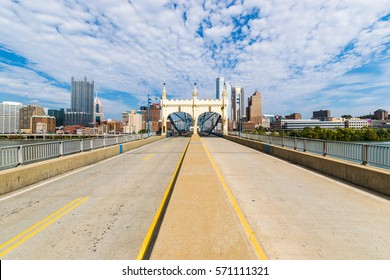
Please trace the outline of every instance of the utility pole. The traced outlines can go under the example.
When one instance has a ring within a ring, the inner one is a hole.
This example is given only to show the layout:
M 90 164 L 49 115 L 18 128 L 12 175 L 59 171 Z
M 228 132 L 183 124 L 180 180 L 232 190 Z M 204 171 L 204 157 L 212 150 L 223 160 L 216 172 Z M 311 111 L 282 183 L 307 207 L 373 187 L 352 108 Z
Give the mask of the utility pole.
M 238 127 L 239 137 L 241 137 L 241 104 L 240 106 L 241 101 L 240 99 L 241 95 L 239 95 L 236 100 L 237 100 L 238 104 L 239 118 L 239 125 Z

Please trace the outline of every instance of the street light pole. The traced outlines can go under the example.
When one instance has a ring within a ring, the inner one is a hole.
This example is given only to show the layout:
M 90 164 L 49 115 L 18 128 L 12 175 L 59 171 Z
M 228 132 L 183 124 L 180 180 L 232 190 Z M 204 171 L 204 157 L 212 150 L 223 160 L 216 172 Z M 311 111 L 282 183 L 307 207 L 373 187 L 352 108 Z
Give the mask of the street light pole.
M 241 137 L 241 107 L 240 102 L 241 104 L 240 95 L 237 99 L 238 104 L 239 118 L 239 125 L 238 127 L 239 137 Z
M 151 99 L 149 97 L 149 92 L 148 95 L 148 138 L 150 138 L 150 103 Z

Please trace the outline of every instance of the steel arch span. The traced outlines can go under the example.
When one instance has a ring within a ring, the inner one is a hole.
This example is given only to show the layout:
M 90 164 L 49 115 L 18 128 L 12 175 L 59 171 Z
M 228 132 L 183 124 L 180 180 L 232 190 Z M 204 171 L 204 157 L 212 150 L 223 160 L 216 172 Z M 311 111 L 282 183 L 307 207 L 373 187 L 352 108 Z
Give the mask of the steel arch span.
M 213 112 L 218 113 L 221 117 L 222 126 L 223 134 L 227 135 L 228 131 L 228 124 L 227 120 L 228 114 L 228 100 L 227 96 L 226 87 L 224 89 L 222 95 L 222 99 L 198 99 L 198 93 L 196 87 L 196 82 L 194 85 L 194 90 L 192 95 L 192 99 L 183 99 L 179 100 L 173 99 L 167 99 L 167 94 L 165 86 L 165 83 L 164 83 L 161 100 L 161 106 L 162 134 L 166 134 L 167 130 L 167 126 L 168 116 L 173 113 L 178 112 L 183 112 L 188 114 L 192 116 L 194 123 L 193 130 L 194 134 L 198 134 L 198 119 L 201 114 L 208 112 Z

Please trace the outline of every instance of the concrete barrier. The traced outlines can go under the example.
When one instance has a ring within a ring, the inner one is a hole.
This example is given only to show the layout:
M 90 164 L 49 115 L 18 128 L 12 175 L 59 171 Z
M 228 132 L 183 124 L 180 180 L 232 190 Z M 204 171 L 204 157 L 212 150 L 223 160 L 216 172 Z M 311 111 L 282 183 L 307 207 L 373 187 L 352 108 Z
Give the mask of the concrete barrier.
M 90 151 L 43 161 L 6 170 L 0 171 L 0 195 L 2 195 L 19 189 L 44 180 L 70 171 L 81 167 L 86 166 L 119 154 L 125 152 L 129 151 L 147 144 L 155 142 L 165 138 L 165 136 L 158 136 L 136 141 Z
M 355 164 L 350 162 L 322 156 L 307 153 L 291 149 L 260 142 L 244 139 L 232 136 L 224 136 L 224 138 L 262 152 L 309 168 L 356 185 L 385 195 L 390 196 L 390 171 L 372 167 Z

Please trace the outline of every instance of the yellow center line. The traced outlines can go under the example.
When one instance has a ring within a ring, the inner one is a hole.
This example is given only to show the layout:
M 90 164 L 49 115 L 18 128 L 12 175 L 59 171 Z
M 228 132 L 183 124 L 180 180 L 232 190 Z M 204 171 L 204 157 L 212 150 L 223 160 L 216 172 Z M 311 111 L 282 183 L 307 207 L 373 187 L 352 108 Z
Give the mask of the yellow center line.
M 249 239 L 255 250 L 259 258 L 263 260 L 267 260 L 267 257 L 260 245 L 254 233 L 246 219 L 243 213 L 235 199 L 232 193 L 220 171 L 215 162 L 211 154 L 201 139 L 202 138 L 199 138 L 201 143 L 205 150 L 207 155 L 211 162 L 229 198 L 235 210 L 238 217 L 246 232 L 249 236 Z
M 80 197 L 71 202 L 39 222 L 8 241 L 1 245 L 0 248 L 1 249 L 13 243 L 19 239 L 21 239 L 4 251 L 0 252 L 0 258 L 6 254 L 20 245 L 41 231 L 48 226 L 53 223 L 90 198 L 89 196 L 84 198 Z M 29 234 L 27 233 L 32 232 Z
M 150 154 L 142 158 L 143 161 L 145 161 L 149 159 L 155 155 L 157 153 L 154 153 Z
M 188 148 L 191 138 L 190 138 L 187 143 L 184 149 L 180 159 L 177 165 L 170 182 L 167 189 L 166 190 L 162 200 L 158 209 L 155 215 L 147 233 L 144 239 L 137 257 L 137 260 L 142 260 L 144 259 L 146 255 L 152 240 L 153 236 L 155 233 L 159 220 L 162 219 L 162 213 L 164 209 L 167 205 L 168 199 L 169 194 L 172 192 L 174 183 L 176 179 L 181 165 L 184 159 L 184 157 Z

